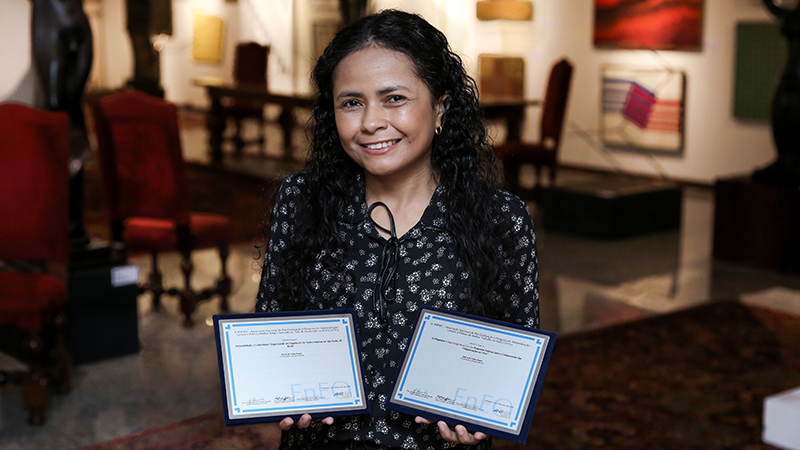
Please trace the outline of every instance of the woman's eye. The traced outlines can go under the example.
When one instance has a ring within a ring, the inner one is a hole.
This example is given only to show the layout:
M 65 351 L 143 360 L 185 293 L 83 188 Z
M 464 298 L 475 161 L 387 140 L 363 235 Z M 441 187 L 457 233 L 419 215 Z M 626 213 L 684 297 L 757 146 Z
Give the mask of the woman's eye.
M 404 101 L 406 99 L 404 96 L 400 95 L 393 95 L 388 98 L 388 102 L 391 103 L 396 103 Z
M 344 108 L 354 108 L 359 106 L 361 104 L 356 100 L 352 99 L 350 100 L 346 100 L 340 105 Z

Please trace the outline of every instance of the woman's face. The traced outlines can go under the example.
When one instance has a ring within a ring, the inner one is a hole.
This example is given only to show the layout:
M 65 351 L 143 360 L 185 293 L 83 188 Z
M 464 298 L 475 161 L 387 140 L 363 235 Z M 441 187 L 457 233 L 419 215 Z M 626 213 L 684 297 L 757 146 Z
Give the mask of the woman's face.
M 348 155 L 365 170 L 368 177 L 401 177 L 430 176 L 432 172 L 430 153 L 435 128 L 441 124 L 444 97 L 434 101 L 427 86 L 414 72 L 412 62 L 405 54 L 379 47 L 370 46 L 346 56 L 338 65 L 333 74 L 333 98 L 336 123 L 342 146 Z

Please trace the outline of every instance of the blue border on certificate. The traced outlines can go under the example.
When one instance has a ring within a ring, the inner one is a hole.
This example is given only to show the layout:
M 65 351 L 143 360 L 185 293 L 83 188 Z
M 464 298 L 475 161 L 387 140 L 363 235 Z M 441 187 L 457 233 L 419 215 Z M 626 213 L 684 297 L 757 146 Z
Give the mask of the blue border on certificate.
M 452 426 L 459 424 L 463 425 L 471 431 L 478 431 L 519 443 L 524 444 L 527 436 L 555 342 L 556 333 L 533 329 L 518 325 L 462 313 L 422 305 L 419 311 L 411 335 L 410 341 L 396 375 L 391 395 L 386 402 L 386 408 L 438 421 L 444 421 Z M 418 343 L 423 335 L 426 325 L 432 321 L 456 322 L 459 326 L 470 327 L 532 341 L 536 350 L 528 376 L 527 383 L 521 393 L 514 416 L 497 420 L 470 414 L 463 411 L 444 407 L 440 404 L 431 403 L 403 396 L 405 380 L 416 353 Z M 457 320 L 459 318 L 469 319 L 467 321 Z M 535 383 L 531 390 L 530 382 Z M 431 410 L 440 411 L 439 415 Z M 415 404 L 420 408 L 408 405 Z M 506 331 L 510 329 L 520 332 Z M 526 405 L 523 411 L 522 405 Z
M 305 413 L 310 413 L 320 417 L 335 417 L 370 413 L 370 409 L 363 369 L 360 362 L 360 344 L 354 309 L 339 309 L 337 310 L 326 310 L 239 314 L 214 315 L 213 319 L 225 423 L 230 426 L 260 423 L 277 422 L 288 416 L 296 420 Z M 344 322 L 347 334 L 352 376 L 352 387 L 355 392 L 354 400 L 345 402 L 332 398 L 336 403 L 316 405 L 310 410 L 308 406 L 260 408 L 245 409 L 238 405 L 230 349 L 230 340 L 226 338 L 230 329 L 238 327 L 249 327 L 302 324 L 341 322 L 348 319 L 350 323 Z M 244 418 L 232 418 L 229 413 L 232 405 L 240 413 L 255 414 Z M 319 320 L 295 320 L 299 317 L 320 316 Z M 221 333 L 225 333 L 227 347 L 223 353 Z M 338 408 L 343 406 L 352 406 L 352 408 L 338 409 L 334 411 L 319 411 L 325 408 Z M 226 378 L 230 378 L 231 396 L 228 395 Z M 261 324 L 256 321 L 261 317 L 272 319 Z M 333 318 L 333 316 L 347 315 L 350 319 Z M 275 411 L 285 411 L 286 414 L 273 415 Z M 223 363 L 223 355 L 229 358 Z M 233 400 L 233 405 L 229 404 L 229 398 Z M 240 320 L 246 323 L 230 322 Z M 286 320 L 273 320 L 278 318 L 283 318 Z M 350 330 L 354 337 L 352 342 Z M 290 413 L 294 409 L 297 413 Z

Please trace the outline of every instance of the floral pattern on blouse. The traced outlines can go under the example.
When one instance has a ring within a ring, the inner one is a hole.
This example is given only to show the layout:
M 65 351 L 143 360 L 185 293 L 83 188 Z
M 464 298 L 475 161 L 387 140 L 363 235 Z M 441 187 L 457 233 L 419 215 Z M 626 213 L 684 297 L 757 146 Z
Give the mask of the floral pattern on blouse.
M 385 447 L 423 450 L 468 448 L 478 450 L 491 449 L 491 438 L 473 446 L 464 446 L 447 442 L 441 438 L 435 424 L 416 424 L 412 416 L 385 409 L 384 402 L 390 394 L 393 381 L 419 307 L 423 304 L 443 309 L 466 312 L 468 293 L 465 288 L 471 276 L 460 260 L 456 242 L 443 226 L 443 187 L 439 185 L 418 223 L 397 240 L 396 272 L 390 288 L 393 294 L 386 302 L 386 320 L 381 320 L 373 293 L 381 273 L 387 239 L 381 236 L 367 215 L 363 184 L 359 178 L 359 188 L 341 219 L 344 239 L 347 243 L 347 254 L 332 255 L 344 263 L 346 273 L 336 273 L 320 264 L 313 268 L 312 283 L 313 306 L 318 309 L 354 308 L 356 312 L 368 397 L 372 411 L 370 415 L 338 417 L 330 427 L 315 420 L 309 428 L 302 430 L 296 427 L 282 434 L 281 450 L 329 448 L 332 440 L 370 441 Z M 498 190 L 503 211 L 510 215 L 516 244 L 512 257 L 515 270 L 506 276 L 522 286 L 523 298 L 509 297 L 503 320 L 533 328 L 539 327 L 538 259 L 533 224 L 527 206 L 517 196 Z M 281 185 L 271 219 L 269 238 L 256 305 L 256 312 L 274 312 L 280 310 L 273 294 L 282 287 L 276 285 L 275 278 L 282 251 L 292 239 L 292 231 L 296 210 L 295 199 L 308 194 L 305 177 L 300 173 L 288 177 Z

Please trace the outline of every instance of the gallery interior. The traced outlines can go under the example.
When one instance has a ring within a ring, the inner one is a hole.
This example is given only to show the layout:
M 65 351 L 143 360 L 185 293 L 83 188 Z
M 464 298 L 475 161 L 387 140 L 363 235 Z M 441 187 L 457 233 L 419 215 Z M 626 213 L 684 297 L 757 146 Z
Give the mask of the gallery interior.
M 254 312 L 271 204 L 280 180 L 304 167 L 314 94 L 308 75 L 328 41 L 346 23 L 371 12 L 394 8 L 417 13 L 443 32 L 479 87 L 481 103 L 509 189 L 527 202 L 535 225 L 539 257 L 540 329 L 558 334 L 525 445 L 495 438 L 495 448 L 800 449 L 800 236 L 800 21 L 800 1 L 789 0 L 1 0 L 0 5 L 0 335 L 0 450 L 279 448 L 279 432 L 274 423 L 225 427 L 214 314 Z

